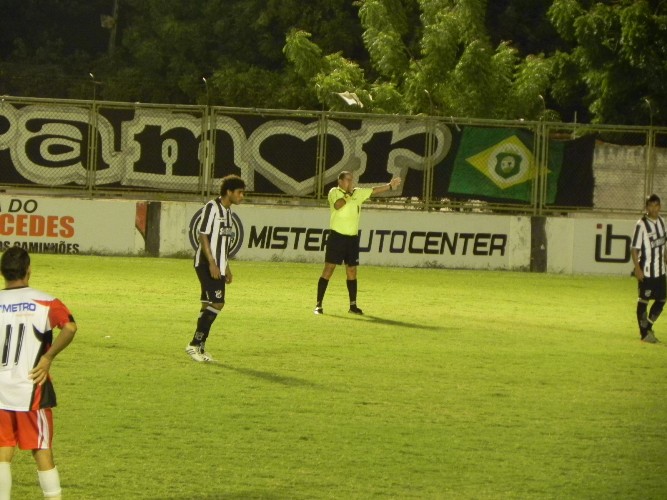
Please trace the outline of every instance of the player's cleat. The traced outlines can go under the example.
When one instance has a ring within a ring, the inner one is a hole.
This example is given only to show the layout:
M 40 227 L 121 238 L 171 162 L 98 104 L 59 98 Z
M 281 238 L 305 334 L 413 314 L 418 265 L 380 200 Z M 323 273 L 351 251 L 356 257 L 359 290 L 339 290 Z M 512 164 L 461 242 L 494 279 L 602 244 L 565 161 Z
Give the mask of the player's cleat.
M 322 315 L 324 314 L 323 309 L 324 308 L 320 306 L 316 306 L 313 312 L 314 312 L 315 315 Z
M 352 314 L 363 315 L 363 311 L 355 305 L 351 305 L 349 310 L 348 312 Z
M 202 343 L 199 347 L 199 352 L 205 362 L 214 362 L 215 360 L 212 355 L 212 354 L 205 350 L 205 343 Z
M 648 330 L 645 336 L 641 339 L 643 342 L 652 343 L 659 343 L 659 341 L 655 336 L 653 331 L 652 330 Z
M 187 345 L 185 349 L 185 351 L 191 358 L 193 360 L 197 362 L 204 362 L 208 360 L 204 358 L 204 357 L 200 351 L 200 346 L 197 346 Z

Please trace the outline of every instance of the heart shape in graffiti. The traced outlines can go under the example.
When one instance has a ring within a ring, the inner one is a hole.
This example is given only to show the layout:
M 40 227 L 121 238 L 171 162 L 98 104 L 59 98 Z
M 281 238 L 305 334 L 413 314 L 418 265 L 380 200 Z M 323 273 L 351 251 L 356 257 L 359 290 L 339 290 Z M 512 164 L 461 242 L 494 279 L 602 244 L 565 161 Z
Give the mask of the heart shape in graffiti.
M 311 194 L 315 191 L 318 159 L 318 136 L 321 132 L 318 121 L 307 124 L 303 124 L 287 120 L 274 120 L 264 124 L 254 131 L 248 139 L 246 156 L 250 161 L 251 167 L 287 195 L 302 196 Z M 330 145 L 326 161 L 327 168 L 324 173 L 325 180 L 335 178 L 336 174 L 346 168 L 351 170 L 355 162 L 351 157 L 354 150 L 349 131 L 338 123 L 329 123 L 327 130 L 327 141 Z M 334 143 L 338 147 L 332 148 Z

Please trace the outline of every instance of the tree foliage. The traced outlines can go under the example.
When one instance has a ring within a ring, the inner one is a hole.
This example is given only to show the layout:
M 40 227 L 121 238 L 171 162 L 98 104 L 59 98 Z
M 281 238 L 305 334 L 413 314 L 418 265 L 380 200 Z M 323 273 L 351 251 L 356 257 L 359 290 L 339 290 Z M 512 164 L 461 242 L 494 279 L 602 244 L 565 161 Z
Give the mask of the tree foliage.
M 347 0 L 193 0 L 186 2 L 179 0 L 59 0 L 53 3 L 34 0 L 4 0 L 0 25 L 0 89 L 4 93 L 44 96 L 90 98 L 92 94 L 91 72 L 100 83 L 97 87 L 99 97 L 109 100 L 175 103 L 208 102 L 232 106 L 277 107 L 318 106 L 314 93 L 295 87 L 294 72 L 288 68 L 281 50 L 286 32 L 294 28 L 304 29 L 314 33 L 313 38 L 325 51 L 340 51 L 352 58 L 364 57 L 360 28 L 355 7 Z M 114 2 L 119 6 L 114 52 L 110 54 L 108 49 L 112 31 L 101 26 L 100 16 L 112 14 Z M 28 76 L 19 79 L 19 70 Z M 63 86 L 53 84 L 62 80 Z
M 359 96 L 366 110 L 399 113 L 423 113 L 492 118 L 537 118 L 545 111 L 543 95 L 548 89 L 552 63 L 542 55 L 523 57 L 505 41 L 494 47 L 485 25 L 486 0 L 364 0 L 360 5 L 359 16 L 364 29 L 363 40 L 368 51 L 375 78 L 364 78 L 363 72 L 352 61 L 342 60 L 340 55 L 324 56 L 337 61 L 336 71 L 332 72 L 327 64 L 320 64 L 316 75 L 303 71 L 303 67 L 316 68 L 311 59 L 317 51 L 311 46 L 307 51 L 296 39 L 288 37 L 285 50 L 298 73 L 309 83 L 321 86 L 320 102 L 325 105 L 330 103 L 326 96 L 345 91 L 353 91 Z M 336 101 L 335 109 L 344 106 L 343 101 Z M 415 11 L 420 22 L 413 25 Z
M 571 49 L 557 53 L 554 57 L 557 80 L 551 92 L 559 102 L 565 105 L 582 96 L 576 90 L 583 90 L 584 102 L 590 110 L 594 122 L 605 123 L 654 124 L 667 122 L 667 115 L 661 104 L 667 103 L 667 65 L 667 5 L 664 1 L 624 0 L 601 2 L 587 2 L 575 0 L 555 0 L 549 11 L 549 17 L 563 39 L 571 44 Z
M 304 105 L 312 107 L 317 105 L 314 94 L 306 89 L 295 89 L 294 73 L 287 68 L 281 49 L 286 33 L 295 26 L 302 26 L 316 34 L 315 39 L 327 50 L 344 50 L 354 57 L 362 45 L 353 27 L 357 13 L 343 0 L 315 0 L 305 3 L 294 0 L 198 0 L 187 2 L 176 0 L 122 0 L 129 17 L 123 34 L 122 51 L 110 66 L 119 70 L 109 90 L 126 99 L 133 94 L 139 99 L 156 100 L 150 93 L 151 82 L 162 81 L 165 95 L 158 96 L 164 102 L 208 102 L 230 106 L 292 108 Z M 125 82 L 134 82 L 136 88 L 128 89 Z
M 667 64 L 667 0 L 370 0 L 146 0 L 3 0 L 0 21 L 0 94 L 88 99 L 94 96 L 108 100 L 171 103 L 207 103 L 241 107 L 253 107 L 352 110 L 336 93 L 356 92 L 365 112 L 529 119 L 547 118 L 623 124 L 667 124 Z M 102 25 L 99 17 L 111 15 L 114 5 L 120 7 L 115 29 Z

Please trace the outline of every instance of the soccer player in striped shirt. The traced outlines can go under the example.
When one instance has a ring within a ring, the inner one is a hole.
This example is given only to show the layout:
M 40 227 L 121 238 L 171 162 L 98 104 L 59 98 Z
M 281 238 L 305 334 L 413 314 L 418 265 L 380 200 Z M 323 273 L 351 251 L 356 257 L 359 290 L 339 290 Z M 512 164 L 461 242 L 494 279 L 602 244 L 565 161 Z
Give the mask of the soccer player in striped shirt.
M 196 362 L 208 362 L 213 361 L 212 355 L 206 351 L 205 344 L 213 323 L 224 306 L 226 284 L 232 283 L 232 274 L 228 260 L 228 254 L 235 236 L 234 232 L 231 206 L 242 203 L 245 192 L 245 183 L 239 176 L 229 175 L 222 179 L 220 196 L 206 204 L 203 210 L 199 231 L 198 246 L 194 259 L 194 265 L 201 287 L 201 308 L 195 332 L 191 341 L 185 348 L 186 353 Z
M 338 177 L 338 185 L 330 190 L 328 194 L 328 200 L 330 208 L 330 232 L 326 241 L 325 262 L 322 274 L 318 281 L 316 306 L 313 314 L 320 315 L 324 313 L 322 304 L 329 281 L 337 265 L 345 263 L 346 267 L 347 286 L 350 304 L 349 313 L 360 315 L 364 313 L 357 305 L 357 267 L 359 263 L 359 237 L 358 232 L 361 209 L 361 205 L 374 195 L 396 189 L 401 183 L 401 177 L 394 177 L 389 183 L 371 188 L 361 188 L 355 187 L 353 175 L 350 171 L 342 171 Z
M 641 339 L 646 342 L 653 343 L 659 342 L 653 331 L 653 326 L 663 310 L 667 296 L 667 260 L 666 229 L 665 220 L 659 215 L 661 207 L 661 200 L 655 193 L 646 198 L 645 207 L 647 213 L 637 222 L 632 240 L 631 251 L 634 267 L 634 274 L 638 281 L 638 300 L 636 312 L 639 326 Z M 653 304 L 648 311 L 648 303 L 653 300 Z
M 0 292 L 0 335 L 2 339 L 0 370 L 0 500 L 10 499 L 12 483 L 10 464 L 18 446 L 21 450 L 31 450 L 37 466 L 39 482 L 45 498 L 61 499 L 60 477 L 54 462 L 52 447 L 53 428 L 52 407 L 56 407 L 56 397 L 49 373 L 54 357 L 71 343 L 77 330 L 76 324 L 70 312 L 62 302 L 48 294 L 29 287 L 29 282 L 31 271 L 30 258 L 26 250 L 16 246 L 6 249 L 0 260 L 0 267 L 6 286 Z M 57 328 L 61 331 L 54 340 L 53 328 Z

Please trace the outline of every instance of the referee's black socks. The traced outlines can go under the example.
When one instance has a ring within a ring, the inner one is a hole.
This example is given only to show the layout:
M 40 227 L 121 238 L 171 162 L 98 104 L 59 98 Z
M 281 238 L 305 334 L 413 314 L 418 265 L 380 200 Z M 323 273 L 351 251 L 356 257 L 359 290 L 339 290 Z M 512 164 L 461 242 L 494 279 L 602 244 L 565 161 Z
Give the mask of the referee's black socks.
M 320 277 L 318 282 L 317 299 L 317 307 L 321 307 L 329 282 L 330 281 L 322 277 Z
M 347 287 L 349 295 L 350 304 L 352 305 L 356 305 L 357 293 L 357 280 L 355 279 L 353 280 L 347 280 Z

